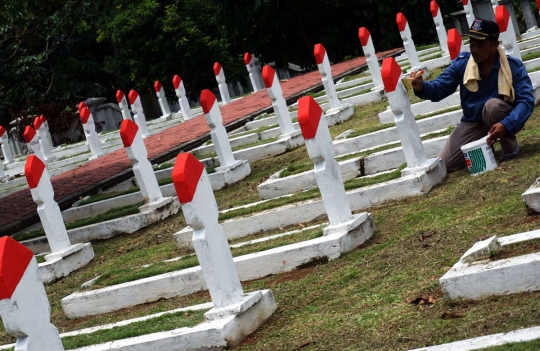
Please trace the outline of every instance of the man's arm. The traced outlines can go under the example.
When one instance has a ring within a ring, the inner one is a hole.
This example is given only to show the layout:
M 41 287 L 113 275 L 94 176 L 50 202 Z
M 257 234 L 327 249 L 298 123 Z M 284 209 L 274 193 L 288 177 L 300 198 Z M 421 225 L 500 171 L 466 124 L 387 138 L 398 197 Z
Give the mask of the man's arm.
M 532 84 L 524 66 L 521 62 L 509 59 L 510 68 L 512 72 L 513 86 L 515 93 L 515 100 L 514 102 L 515 106 L 511 113 L 504 119 L 501 122 L 508 132 L 508 135 L 514 135 L 522 129 L 530 116 L 534 108 L 534 100 Z
M 461 66 L 464 63 L 460 60 L 456 59 L 441 75 L 431 82 L 424 82 L 420 76 L 412 81 L 413 90 L 416 96 L 420 98 L 430 100 L 436 102 L 442 100 L 455 92 L 463 77 Z

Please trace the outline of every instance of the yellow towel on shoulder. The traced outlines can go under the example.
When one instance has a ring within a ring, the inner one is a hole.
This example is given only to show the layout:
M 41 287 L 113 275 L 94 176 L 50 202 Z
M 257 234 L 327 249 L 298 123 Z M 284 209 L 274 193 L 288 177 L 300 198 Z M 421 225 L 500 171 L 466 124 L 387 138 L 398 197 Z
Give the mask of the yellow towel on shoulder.
M 512 84 L 513 83 L 512 76 L 507 57 L 503 50 L 499 46 L 498 51 L 500 59 L 500 65 L 498 75 L 498 90 L 499 94 L 504 96 L 504 101 L 511 102 L 515 101 L 515 93 Z M 478 66 L 471 55 L 470 57 L 465 70 L 463 84 L 470 92 L 478 92 L 478 80 L 481 80 Z

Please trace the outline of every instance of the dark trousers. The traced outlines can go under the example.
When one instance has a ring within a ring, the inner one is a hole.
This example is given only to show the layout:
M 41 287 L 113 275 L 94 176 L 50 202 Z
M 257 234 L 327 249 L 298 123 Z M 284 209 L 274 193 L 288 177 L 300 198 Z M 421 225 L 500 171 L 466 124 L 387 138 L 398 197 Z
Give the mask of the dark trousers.
M 486 135 L 493 125 L 499 122 L 509 115 L 513 108 L 509 103 L 497 98 L 493 98 L 487 101 L 483 109 L 482 117 L 483 123 L 476 123 L 460 122 L 450 136 L 446 144 L 438 156 L 445 162 L 448 173 L 466 167 L 462 151 L 460 148 L 464 145 L 482 138 Z M 500 139 L 501 148 L 503 154 L 508 154 L 513 152 L 517 145 L 516 137 L 513 135 Z

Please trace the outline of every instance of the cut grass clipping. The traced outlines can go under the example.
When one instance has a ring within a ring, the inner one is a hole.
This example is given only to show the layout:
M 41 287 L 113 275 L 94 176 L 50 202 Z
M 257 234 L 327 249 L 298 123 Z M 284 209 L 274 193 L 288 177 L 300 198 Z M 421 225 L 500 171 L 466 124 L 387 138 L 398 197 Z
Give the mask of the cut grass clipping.
M 183 257 L 175 261 L 167 262 L 161 262 L 149 265 L 132 268 L 122 268 L 116 267 L 101 275 L 92 289 L 124 283 L 179 270 L 190 268 L 200 264 L 196 255 L 192 254 Z M 231 249 L 233 257 L 245 255 L 252 253 L 264 251 L 283 246 L 313 239 L 320 237 L 323 233 L 321 228 L 317 228 L 258 243 L 251 244 Z

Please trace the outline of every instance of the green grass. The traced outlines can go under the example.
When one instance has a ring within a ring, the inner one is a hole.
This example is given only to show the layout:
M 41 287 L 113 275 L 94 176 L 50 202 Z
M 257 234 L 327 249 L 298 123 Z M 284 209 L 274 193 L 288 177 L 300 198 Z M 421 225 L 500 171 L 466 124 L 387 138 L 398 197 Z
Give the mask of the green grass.
M 436 53 L 438 54 L 431 55 L 427 55 L 423 56 L 421 61 L 433 60 L 439 58 L 443 57 L 442 56 L 442 53 Z
M 90 218 L 86 218 L 78 220 L 64 224 L 67 230 L 73 229 L 89 225 L 103 222 L 109 220 L 118 218 L 134 214 L 139 213 L 138 208 L 145 203 L 141 202 L 136 204 L 118 208 L 114 208 L 107 212 Z M 26 233 L 17 234 L 13 235 L 13 238 L 18 241 L 22 241 L 44 236 L 45 232 L 42 230 L 37 230 Z
M 416 47 L 417 51 L 420 51 L 436 47 L 440 45 L 439 43 L 435 43 L 433 44 L 429 44 L 421 46 Z
M 343 82 L 346 82 L 360 78 L 369 76 L 369 72 L 363 72 L 361 73 L 345 77 L 343 80 Z
M 129 189 L 121 191 L 115 191 L 105 192 L 90 196 L 88 199 L 83 200 L 79 202 L 78 206 L 81 206 L 97 202 L 124 195 L 130 194 L 141 190 L 137 187 L 134 187 Z
M 171 162 L 167 162 L 160 164 L 158 167 L 154 168 L 154 171 L 156 171 L 170 168 L 174 166 L 175 165 Z
M 522 61 L 526 61 L 535 59 L 540 57 L 540 52 L 533 52 L 526 54 L 522 56 Z
M 478 349 L 478 351 L 536 351 L 540 350 L 540 339 L 530 341 L 526 342 L 513 343 L 509 343 L 504 345 L 486 348 Z
M 205 321 L 203 315 L 207 311 L 184 311 L 175 313 L 167 314 L 148 320 L 135 322 L 131 324 L 124 326 L 115 327 L 111 329 L 97 331 L 92 333 L 66 337 L 62 338 L 62 342 L 66 350 L 78 348 L 113 341 L 154 333 L 172 330 L 184 327 L 192 327 Z
M 161 262 L 153 264 L 147 267 L 131 267 L 123 268 L 115 267 L 107 272 L 103 273 L 92 288 L 95 289 L 137 280 L 157 275 L 189 268 L 200 265 L 196 255 L 192 254 L 173 262 Z M 291 244 L 313 239 L 322 236 L 322 229 L 316 228 L 299 233 L 277 238 L 263 242 L 247 245 L 237 248 L 232 248 L 231 252 L 234 257 L 245 255 L 256 252 L 259 252 Z
M 342 91 L 363 85 L 367 84 L 372 83 L 372 80 L 367 80 L 363 82 L 356 85 L 354 85 L 346 87 L 336 88 L 336 92 Z

